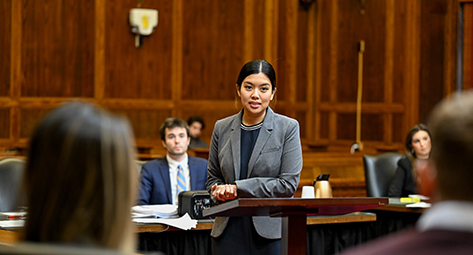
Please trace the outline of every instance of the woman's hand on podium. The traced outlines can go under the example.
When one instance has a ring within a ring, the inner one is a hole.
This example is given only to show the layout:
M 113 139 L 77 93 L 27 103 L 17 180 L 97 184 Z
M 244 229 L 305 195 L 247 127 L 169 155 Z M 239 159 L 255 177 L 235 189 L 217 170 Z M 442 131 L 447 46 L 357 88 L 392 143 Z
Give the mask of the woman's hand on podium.
M 221 185 L 214 184 L 212 187 L 212 194 L 217 200 L 221 201 L 225 201 L 235 199 L 237 196 L 237 186 L 233 184 L 229 184 Z

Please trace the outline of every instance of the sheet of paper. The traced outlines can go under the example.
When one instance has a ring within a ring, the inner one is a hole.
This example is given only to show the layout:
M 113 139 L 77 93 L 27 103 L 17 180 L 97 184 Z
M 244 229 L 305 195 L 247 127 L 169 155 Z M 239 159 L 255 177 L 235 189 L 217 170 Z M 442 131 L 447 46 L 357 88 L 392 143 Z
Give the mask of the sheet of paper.
M 430 208 L 431 206 L 431 204 L 429 203 L 423 202 L 419 202 L 417 203 L 407 204 L 406 207 L 415 208 Z
M 411 194 L 409 195 L 408 196 L 408 197 L 413 198 L 417 198 L 421 200 L 428 200 L 431 198 L 418 194 Z

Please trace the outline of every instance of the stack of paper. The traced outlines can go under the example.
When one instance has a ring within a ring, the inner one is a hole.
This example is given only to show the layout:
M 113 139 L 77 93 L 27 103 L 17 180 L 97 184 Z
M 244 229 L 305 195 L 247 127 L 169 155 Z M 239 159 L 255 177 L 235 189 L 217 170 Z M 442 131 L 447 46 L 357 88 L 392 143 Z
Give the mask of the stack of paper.
M 0 212 L 0 220 L 18 220 L 23 219 L 25 218 L 27 213 L 25 212 Z
M 0 221 L 0 228 L 7 229 L 15 229 L 23 227 L 25 223 L 25 220 L 3 220 L 5 221 Z
M 155 217 L 164 218 L 170 218 L 174 217 L 175 219 L 178 215 L 177 214 L 177 205 L 167 204 L 163 204 L 165 205 L 146 205 L 136 206 L 132 207 L 132 217 L 135 218 L 157 218 Z
M 417 199 L 420 201 L 415 201 L 417 202 L 411 204 L 407 204 L 406 207 L 415 208 L 430 208 L 432 204 L 427 202 L 431 199 L 430 198 L 419 194 L 413 194 L 408 196 L 410 197 L 408 198 Z
M 134 217 L 133 222 L 146 224 L 163 224 L 167 225 L 186 230 L 188 230 L 192 228 L 195 228 L 197 224 L 197 220 L 193 219 L 191 219 L 189 215 L 186 212 L 186 214 L 179 218 L 168 219 L 158 218 L 135 218 Z

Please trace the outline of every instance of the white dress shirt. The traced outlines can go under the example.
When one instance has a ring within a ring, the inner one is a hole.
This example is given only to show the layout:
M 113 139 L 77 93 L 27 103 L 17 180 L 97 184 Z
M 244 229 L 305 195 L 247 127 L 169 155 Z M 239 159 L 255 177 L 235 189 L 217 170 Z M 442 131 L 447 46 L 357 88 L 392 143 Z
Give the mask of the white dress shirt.
M 466 231 L 473 232 L 473 203 L 469 202 L 461 201 L 444 201 L 442 202 L 436 203 L 429 209 L 425 211 L 419 219 L 416 225 L 417 230 L 421 231 L 425 231 L 433 229 L 438 229 L 458 231 Z
M 178 167 L 180 164 L 183 169 L 185 178 L 186 178 L 186 190 L 191 190 L 190 177 L 190 173 L 188 163 L 188 158 L 187 153 L 185 157 L 181 162 L 176 161 L 169 157 L 169 155 L 165 155 L 168 162 L 169 168 L 170 180 L 172 195 L 173 203 L 174 205 L 178 205 L 177 183 L 177 179 Z

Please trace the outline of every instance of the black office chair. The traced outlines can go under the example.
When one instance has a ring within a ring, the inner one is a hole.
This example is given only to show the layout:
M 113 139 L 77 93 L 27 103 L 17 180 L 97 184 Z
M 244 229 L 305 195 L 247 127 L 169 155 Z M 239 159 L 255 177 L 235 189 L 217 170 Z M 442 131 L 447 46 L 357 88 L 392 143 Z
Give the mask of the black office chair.
M 1 160 L 0 161 L 0 212 L 13 211 L 17 210 L 19 206 L 24 205 L 24 199 L 19 196 L 21 183 L 24 170 L 25 166 L 25 161 L 20 159 L 12 158 L 6 158 Z
M 397 168 L 397 162 L 403 155 L 399 153 L 393 152 L 388 152 L 383 154 L 375 155 L 364 155 L 363 158 L 365 174 L 366 189 L 368 197 L 388 197 L 388 192 L 389 186 Z

